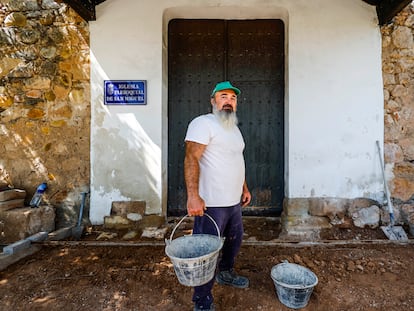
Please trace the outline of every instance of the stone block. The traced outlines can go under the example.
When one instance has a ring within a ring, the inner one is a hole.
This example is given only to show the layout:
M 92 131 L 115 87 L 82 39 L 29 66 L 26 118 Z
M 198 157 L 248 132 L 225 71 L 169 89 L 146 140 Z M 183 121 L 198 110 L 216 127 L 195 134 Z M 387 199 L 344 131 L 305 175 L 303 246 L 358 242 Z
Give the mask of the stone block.
M 26 191 L 25 190 L 15 189 L 9 189 L 11 190 L 0 191 L 0 202 L 8 201 L 18 199 L 25 199 L 26 195 Z
M 115 215 L 125 217 L 132 220 L 132 221 L 136 221 L 140 220 L 144 216 L 146 207 L 146 202 L 144 201 L 114 201 L 113 203 L 112 201 L 111 211 L 111 215 Z
M 405 163 L 397 163 L 394 167 L 393 172 L 395 176 L 391 184 L 391 196 L 396 199 L 407 202 L 413 196 L 414 192 L 414 163 L 409 163 L 403 162 Z
M 137 225 L 139 229 L 143 229 L 147 227 L 160 227 L 164 226 L 166 222 L 166 218 L 164 216 L 154 215 L 147 215 L 143 217 L 143 219 L 138 222 Z
M 380 224 L 384 225 L 388 225 L 390 222 L 390 216 L 388 206 L 385 204 L 380 210 Z M 394 206 L 393 205 L 394 224 L 396 225 L 400 225 L 404 224 L 404 221 L 403 216 L 401 211 L 398 207 Z
M 308 215 L 309 207 L 309 199 L 307 198 L 288 198 L 284 200 L 284 207 L 283 209 L 286 216 L 303 216 Z
M 379 203 L 376 201 L 372 199 L 366 198 L 356 198 L 354 199 L 353 199 L 350 205 L 350 208 L 366 208 L 374 205 L 379 206 Z
M 343 218 L 349 205 L 349 199 L 333 198 L 315 198 L 310 200 L 309 211 L 310 216 L 324 216 L 334 219 L 336 215 L 341 219 Z
M 109 216 L 104 216 L 104 228 L 107 229 L 123 230 L 126 229 L 136 229 L 141 231 L 148 227 L 155 227 L 157 228 L 165 225 L 166 220 L 164 216 L 154 215 L 147 215 L 143 217 L 136 221 L 131 219 L 126 216 L 114 215 Z
M 138 232 L 134 230 L 133 231 L 129 231 L 121 237 L 123 241 L 124 240 L 131 240 L 137 237 L 138 236 Z
M 372 205 L 372 206 L 364 208 L 357 208 L 352 214 L 352 218 L 355 226 L 361 228 L 368 227 L 372 228 L 376 228 L 379 226 L 380 218 L 380 210 L 377 205 Z
M 331 229 L 332 227 L 327 217 L 311 216 L 292 216 L 282 215 L 282 231 L 279 237 L 280 239 L 291 240 L 316 240 L 320 238 L 320 234 L 319 234 L 322 229 Z
M 144 229 L 142 234 L 141 237 L 149 238 L 151 239 L 164 240 L 167 229 L 166 227 L 162 228 L 153 227 L 149 227 Z
M 117 229 L 115 230 L 130 229 L 134 227 L 134 223 L 125 217 L 117 215 L 113 215 L 109 216 L 105 216 L 104 219 L 104 228 L 107 229 Z
M 349 199 L 337 198 L 324 198 L 290 198 L 284 201 L 284 210 L 287 216 L 305 216 L 309 215 L 314 216 L 319 216 L 321 217 L 326 216 L 333 219 L 336 215 L 340 215 L 340 218 L 343 218 L 344 214 L 351 203 Z
M 23 208 L 24 206 L 24 199 L 14 199 L 16 200 L 12 200 L 1 202 L 0 203 L 0 212 L 2 211 L 6 211 L 17 208 Z
M 383 214 L 381 211 L 381 205 L 377 201 L 367 198 L 357 198 L 351 201 L 350 206 L 347 211 L 347 216 L 353 220 L 353 224 L 357 227 L 363 228 L 365 227 L 376 228 L 378 227 Z
M 3 235 L 1 238 L 2 243 L 12 243 L 42 231 L 49 232 L 53 231 L 55 227 L 55 212 L 53 207 L 49 206 L 42 206 L 38 208 L 31 208 L 27 207 L 14 209 L 0 212 L 0 220 L 3 224 Z
M 414 224 L 414 204 L 403 204 L 401 207 L 401 215 L 405 223 L 412 224 Z
M 288 216 L 290 217 L 285 217 L 283 222 L 281 223 L 285 226 L 292 228 L 294 227 L 299 228 L 302 230 L 316 230 L 333 228 L 329 222 L 329 220 L 327 217 L 311 216 L 306 217 Z

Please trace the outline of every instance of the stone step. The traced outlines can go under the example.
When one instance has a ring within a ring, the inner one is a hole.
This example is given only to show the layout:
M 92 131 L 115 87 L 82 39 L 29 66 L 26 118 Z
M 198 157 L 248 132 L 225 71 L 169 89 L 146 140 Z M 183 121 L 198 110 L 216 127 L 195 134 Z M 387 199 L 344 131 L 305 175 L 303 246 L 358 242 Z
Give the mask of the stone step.
M 8 190 L 0 191 L 0 202 L 8 201 L 18 199 L 25 199 L 26 195 L 26 191 L 25 190 L 15 189 L 10 189 Z

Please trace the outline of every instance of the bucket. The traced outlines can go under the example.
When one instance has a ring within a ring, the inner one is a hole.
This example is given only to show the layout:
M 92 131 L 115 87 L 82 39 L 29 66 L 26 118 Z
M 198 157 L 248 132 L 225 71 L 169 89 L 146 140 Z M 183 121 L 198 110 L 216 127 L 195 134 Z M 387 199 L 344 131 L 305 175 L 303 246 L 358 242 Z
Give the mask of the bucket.
M 312 271 L 305 267 L 292 263 L 284 262 L 275 266 L 271 270 L 271 277 L 275 285 L 277 296 L 281 303 L 290 308 L 299 309 L 306 306 L 312 293 L 313 289 L 318 284 L 318 278 Z
M 220 251 L 223 245 L 224 240 L 220 236 L 220 231 L 214 219 L 210 215 L 206 214 L 214 224 L 218 233 L 218 236 L 206 234 L 196 234 L 183 236 L 176 239 L 172 240 L 174 234 L 177 228 L 188 215 L 183 217 L 173 230 L 169 240 L 167 238 L 165 252 L 172 262 L 178 280 L 182 285 L 194 287 L 205 284 L 211 280 L 215 274 L 217 259 Z

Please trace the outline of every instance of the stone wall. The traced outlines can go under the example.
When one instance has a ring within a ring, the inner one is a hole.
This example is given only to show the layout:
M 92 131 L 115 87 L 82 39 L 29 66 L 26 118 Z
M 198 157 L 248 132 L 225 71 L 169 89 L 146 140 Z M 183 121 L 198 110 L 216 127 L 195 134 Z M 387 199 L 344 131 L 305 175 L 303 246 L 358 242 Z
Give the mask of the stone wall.
M 66 5 L 60 2 L 51 0 L 2 0 L 0 6 L 0 184 L 7 184 L 27 191 L 26 205 L 39 184 L 45 180 L 49 186 L 44 199 L 58 209 L 62 207 L 73 211 L 72 215 L 64 215 L 62 221 L 73 223 L 81 198 L 80 191 L 88 191 L 90 175 L 89 161 L 90 147 L 90 77 L 89 54 L 89 31 L 88 24 Z
M 391 174 L 390 189 L 394 204 L 401 209 L 404 216 L 413 218 L 411 222 L 414 222 L 414 106 L 414 1 L 395 17 L 392 23 L 381 28 L 383 39 L 383 56 L 384 102 L 385 113 L 384 117 L 385 133 L 385 143 L 384 147 L 387 172 Z

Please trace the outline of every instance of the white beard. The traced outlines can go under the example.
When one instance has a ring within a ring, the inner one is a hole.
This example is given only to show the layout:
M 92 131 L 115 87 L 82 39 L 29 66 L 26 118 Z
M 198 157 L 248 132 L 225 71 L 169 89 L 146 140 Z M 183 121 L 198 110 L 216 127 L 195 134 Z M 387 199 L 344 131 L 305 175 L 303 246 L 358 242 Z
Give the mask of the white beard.
M 219 121 L 220 124 L 226 129 L 231 129 L 238 125 L 238 121 L 236 113 L 237 112 L 231 111 L 233 112 L 228 112 L 224 110 L 220 110 L 220 112 L 216 107 L 216 105 L 213 105 L 213 113 Z

